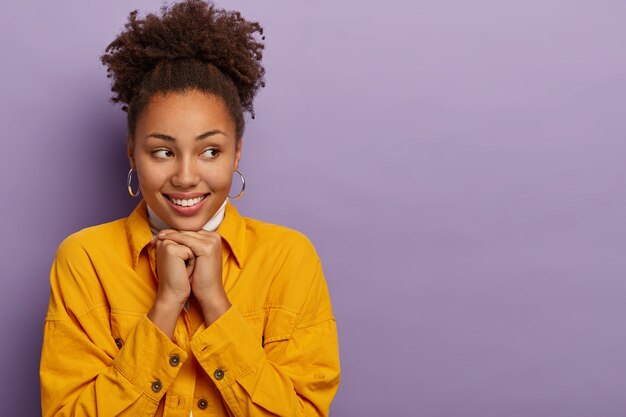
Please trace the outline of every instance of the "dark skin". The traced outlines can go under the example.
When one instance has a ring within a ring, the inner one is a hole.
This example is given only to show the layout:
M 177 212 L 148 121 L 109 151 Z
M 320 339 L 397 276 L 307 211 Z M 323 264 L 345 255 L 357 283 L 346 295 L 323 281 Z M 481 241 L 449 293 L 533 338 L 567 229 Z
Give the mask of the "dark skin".
M 230 308 L 231 304 L 222 285 L 222 237 L 216 232 L 205 231 L 201 228 L 217 211 L 227 196 L 232 182 L 232 171 L 238 167 L 241 154 L 241 140 L 237 139 L 234 121 L 220 98 L 195 90 L 185 92 L 155 96 L 139 118 L 134 136 L 129 142 L 128 154 L 131 166 L 137 170 L 142 195 L 148 204 L 172 229 L 162 230 L 153 241 L 156 252 L 156 263 L 159 285 L 156 298 L 148 316 L 162 332 L 172 339 L 177 319 L 192 294 L 198 302 L 208 327 Z
M 200 305 L 206 326 L 209 326 L 230 308 L 231 304 L 224 290 L 221 279 L 222 274 L 221 255 L 221 236 L 216 232 L 210 232 L 202 230 L 198 232 L 163 230 L 156 239 L 156 249 L 157 269 L 159 277 L 159 288 L 157 297 L 148 316 L 168 337 L 172 338 L 177 318 L 192 292 Z

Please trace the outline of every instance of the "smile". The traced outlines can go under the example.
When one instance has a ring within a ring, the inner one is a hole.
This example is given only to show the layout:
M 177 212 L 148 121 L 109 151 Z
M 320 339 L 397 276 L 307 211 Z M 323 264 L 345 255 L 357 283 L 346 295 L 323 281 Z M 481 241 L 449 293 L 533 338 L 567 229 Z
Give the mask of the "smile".
M 206 197 L 210 195 L 210 193 L 206 194 L 195 193 L 189 195 L 177 194 L 167 195 L 163 194 L 168 205 L 176 214 L 187 217 L 193 216 L 200 212 L 206 200 Z
M 199 203 L 205 199 L 206 195 L 204 196 L 191 199 L 181 199 L 171 198 L 168 196 L 166 196 L 172 203 L 178 206 L 187 207 L 193 206 Z

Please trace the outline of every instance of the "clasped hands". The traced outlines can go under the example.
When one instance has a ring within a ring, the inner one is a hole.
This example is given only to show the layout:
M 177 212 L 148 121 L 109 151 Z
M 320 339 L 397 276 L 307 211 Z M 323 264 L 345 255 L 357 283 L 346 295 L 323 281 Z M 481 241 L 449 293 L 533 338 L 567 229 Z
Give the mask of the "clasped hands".
M 154 317 L 163 316 L 154 310 L 175 312 L 177 317 L 192 293 L 199 303 L 207 326 L 212 323 L 230 308 L 230 304 L 222 283 L 222 269 L 221 236 L 216 232 L 210 232 L 203 230 L 196 232 L 166 229 L 158 233 L 152 241 L 156 251 L 156 266 L 159 283 L 157 298 L 150 314 Z M 168 331 L 170 326 L 166 326 Z

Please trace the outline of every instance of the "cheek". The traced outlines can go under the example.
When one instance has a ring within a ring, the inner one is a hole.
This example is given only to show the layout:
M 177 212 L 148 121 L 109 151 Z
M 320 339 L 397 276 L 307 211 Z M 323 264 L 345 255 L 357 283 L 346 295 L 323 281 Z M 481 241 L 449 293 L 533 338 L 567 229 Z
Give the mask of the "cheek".
M 160 170 L 153 166 L 149 165 L 143 165 L 138 163 L 137 168 L 139 179 L 140 185 L 146 190 L 160 188 L 164 182 L 165 182 L 166 178 L 162 170 Z
M 207 173 L 206 180 L 209 185 L 216 190 L 224 190 L 230 187 L 232 176 L 232 169 L 229 167 L 225 167 L 218 170 L 213 170 L 209 173 Z

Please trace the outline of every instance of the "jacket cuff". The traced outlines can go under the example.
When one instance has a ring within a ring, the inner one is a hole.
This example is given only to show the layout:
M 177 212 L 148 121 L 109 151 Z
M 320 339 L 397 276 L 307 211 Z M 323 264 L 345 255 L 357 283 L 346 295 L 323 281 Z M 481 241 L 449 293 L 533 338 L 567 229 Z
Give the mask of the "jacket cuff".
M 135 328 L 126 341 L 121 342 L 122 346 L 113 361 L 113 366 L 132 383 L 145 394 L 157 402 L 164 396 L 173 382 L 187 357 L 187 353 L 175 344 L 145 315 L 137 324 Z
M 231 385 L 241 376 L 254 370 L 255 364 L 262 360 L 265 356 L 261 342 L 254 334 L 248 323 L 235 306 L 231 306 L 225 313 L 207 328 L 195 334 L 190 343 L 191 350 L 198 361 L 219 389 Z

